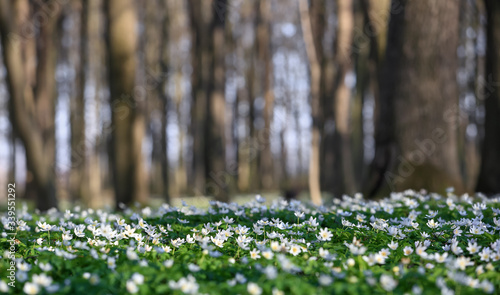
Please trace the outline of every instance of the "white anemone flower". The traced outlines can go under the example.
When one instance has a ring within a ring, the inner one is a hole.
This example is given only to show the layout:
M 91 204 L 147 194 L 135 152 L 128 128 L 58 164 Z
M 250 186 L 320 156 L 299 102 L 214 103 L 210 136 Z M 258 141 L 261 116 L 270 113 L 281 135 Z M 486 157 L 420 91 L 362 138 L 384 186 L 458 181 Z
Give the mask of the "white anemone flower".
M 254 295 L 258 295 L 262 294 L 262 288 L 257 284 L 253 282 L 249 282 L 247 286 L 247 290 L 249 294 Z
M 40 290 L 39 286 L 35 283 L 28 282 L 24 284 L 23 290 L 24 292 L 29 295 L 33 295 L 38 294 Z
M 136 285 L 134 281 L 130 280 L 129 279 L 126 283 L 126 288 L 129 293 L 133 294 L 138 292 L 139 290 L 138 286 Z
M 333 235 L 327 228 L 322 228 L 319 233 L 316 237 L 320 240 L 323 241 L 331 241 L 331 239 Z
M 406 246 L 403 250 L 405 256 L 408 256 L 413 253 L 413 248 L 409 247 L 411 246 Z

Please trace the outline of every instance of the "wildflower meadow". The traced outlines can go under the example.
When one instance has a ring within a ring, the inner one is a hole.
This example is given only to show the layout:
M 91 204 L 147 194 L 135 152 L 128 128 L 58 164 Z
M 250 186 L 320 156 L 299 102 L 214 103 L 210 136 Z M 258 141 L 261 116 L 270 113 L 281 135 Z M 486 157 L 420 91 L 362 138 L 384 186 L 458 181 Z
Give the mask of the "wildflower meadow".
M 279 200 L 268 202 L 259 195 L 252 201 L 242 205 L 211 202 L 208 210 L 182 204 L 179 208 L 164 204 L 156 208 L 145 207 L 123 208 L 121 212 L 76 208 L 62 212 L 50 210 L 45 214 L 32 214 L 24 207 L 17 211 L 15 227 L 6 213 L 2 216 L 0 293 L 11 294 L 299 294 L 498 294 L 500 286 L 500 198 L 487 198 L 481 194 L 456 196 L 451 192 L 444 195 L 405 191 L 377 201 L 364 199 L 361 195 L 345 196 L 318 207 L 304 202 Z

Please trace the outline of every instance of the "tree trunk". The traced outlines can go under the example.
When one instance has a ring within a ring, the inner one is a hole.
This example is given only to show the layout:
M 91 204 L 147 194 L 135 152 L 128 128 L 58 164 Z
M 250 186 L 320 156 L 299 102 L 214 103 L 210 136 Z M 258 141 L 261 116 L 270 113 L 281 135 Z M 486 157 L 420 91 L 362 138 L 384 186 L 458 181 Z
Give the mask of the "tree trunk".
M 257 113 L 255 109 L 256 89 L 257 82 L 256 80 L 255 53 L 254 55 L 255 45 L 254 45 L 248 49 L 246 57 L 248 64 L 245 74 L 246 75 L 247 99 L 249 107 L 249 117 L 248 121 L 249 127 L 249 133 L 247 139 L 247 144 L 245 147 L 245 155 L 244 157 L 248 163 L 249 169 L 248 190 L 252 192 L 260 190 L 259 182 L 260 160 L 259 162 L 260 152 L 257 141 L 257 129 L 254 127 L 257 119 Z
M 458 106 L 458 92 L 456 80 L 456 73 L 458 62 L 455 52 L 458 44 L 459 16 L 459 1 L 442 1 L 438 2 L 427 0 L 425 1 L 400 1 L 402 9 L 390 17 L 387 50 L 385 61 L 380 77 L 380 104 L 376 140 L 376 152 L 374 164 L 378 171 L 378 186 L 372 188 L 372 195 L 381 187 L 381 193 L 386 194 L 390 190 L 418 189 L 422 188 L 432 191 L 443 192 L 446 187 L 454 186 L 460 193 L 463 189 L 457 148 Z
M 16 135 L 12 126 L 9 132 L 9 144 L 11 149 L 9 154 L 10 158 L 9 164 L 8 177 L 8 183 L 12 183 L 16 181 L 16 168 L 17 164 L 16 157 Z
M 274 100 L 273 85 L 272 81 L 273 77 L 271 41 L 270 38 L 271 27 L 270 23 L 271 17 L 271 1 L 258 1 L 256 24 L 256 48 L 258 55 L 260 78 L 262 80 L 260 92 L 264 98 L 265 102 L 263 113 L 264 125 L 264 129 L 260 130 L 258 139 L 259 145 L 263 145 L 260 157 L 260 167 L 259 176 L 262 189 L 267 190 L 271 188 L 273 184 L 273 159 L 270 146 L 271 124 Z
M 70 102 L 70 123 L 71 135 L 70 140 L 71 152 L 70 187 L 71 200 L 86 201 L 88 185 L 87 179 L 87 157 L 85 123 L 85 100 L 86 70 L 88 62 L 87 56 L 88 32 L 89 3 L 86 1 L 74 3 L 76 11 L 80 12 L 79 35 L 79 42 L 78 53 L 79 59 L 76 66 L 75 95 Z
M 362 0 L 361 3 L 365 20 L 369 29 L 370 34 L 357 38 L 354 46 L 360 48 L 369 41 L 369 58 L 368 67 L 369 77 L 368 86 L 373 94 L 375 104 L 374 108 L 375 150 L 374 158 L 368 168 L 367 174 L 364 181 L 363 190 L 367 196 L 373 196 L 383 183 L 384 179 L 383 174 L 388 169 L 395 146 L 391 124 L 392 120 L 392 101 L 381 101 L 381 93 L 380 85 L 382 78 L 382 67 L 386 54 L 388 29 L 390 16 L 390 13 L 395 14 L 395 18 L 400 18 L 402 7 L 396 0 L 391 5 L 390 0 Z
M 214 195 L 219 201 L 228 201 L 227 189 L 230 181 L 225 165 L 225 52 L 224 48 L 225 38 L 225 19 L 228 7 L 226 1 L 222 0 L 206 1 L 199 1 L 191 0 L 189 7 L 191 16 L 193 40 L 192 44 L 193 52 L 193 79 L 192 83 L 194 100 L 192 106 L 194 114 L 193 119 L 193 149 L 194 155 L 193 160 L 196 189 L 200 189 L 199 185 L 203 185 L 202 195 Z M 202 178 L 200 174 L 201 163 L 204 163 L 205 174 Z
M 144 47 L 145 53 L 145 84 L 148 97 L 147 106 L 149 132 L 152 140 L 151 167 L 151 187 L 152 193 L 160 196 L 167 202 L 169 201 L 168 186 L 167 138 L 166 132 L 167 114 L 167 102 L 168 98 L 165 89 L 167 81 L 166 76 L 169 67 L 168 58 L 168 13 L 166 0 L 146 1 L 145 12 L 145 43 Z
M 336 167 L 336 157 L 335 152 L 336 148 L 335 131 L 334 101 L 332 97 L 334 86 L 333 87 L 334 73 L 334 63 L 332 57 L 326 57 L 322 63 L 321 92 L 322 124 L 321 135 L 321 144 L 320 151 L 321 155 L 320 180 L 322 190 L 326 192 L 334 193 L 339 186 L 340 180 L 340 174 L 335 171 L 334 167 Z
M 160 47 L 160 68 L 161 82 L 157 90 L 159 93 L 159 101 L 161 121 L 161 131 L 160 142 L 161 152 L 160 157 L 162 181 L 163 181 L 162 192 L 163 197 L 166 202 L 170 202 L 169 185 L 169 173 L 168 150 L 167 122 L 168 110 L 168 96 L 166 92 L 167 77 L 169 70 L 169 49 L 168 45 L 169 39 L 169 16 L 166 12 L 168 8 L 167 0 L 161 0 L 161 9 L 164 13 L 161 26 Z
M 287 150 L 285 142 L 285 129 L 282 129 L 279 134 L 280 146 L 280 162 L 281 164 L 280 169 L 280 184 L 281 192 L 290 188 L 288 168 L 287 169 L 288 155 Z
M 364 158 L 365 152 L 364 139 L 365 135 L 364 128 L 364 120 L 363 111 L 365 98 L 368 89 L 369 73 L 368 69 L 369 55 L 369 47 L 365 44 L 356 43 L 357 39 L 353 39 L 352 47 L 351 51 L 355 60 L 356 84 L 351 113 L 352 119 L 352 140 L 353 160 L 353 164 L 355 179 L 355 184 L 358 192 L 360 191 L 363 184 L 365 169 L 365 162 Z M 358 1 L 354 9 L 355 13 L 354 15 L 355 19 L 354 27 L 357 28 L 364 27 L 369 24 L 365 18 L 360 1 Z
M 113 183 L 115 192 L 116 206 L 120 203 L 130 204 L 134 201 L 146 201 L 142 154 L 142 143 L 144 132 L 144 119 L 141 113 L 141 104 L 135 100 L 134 92 L 136 69 L 136 59 L 135 54 L 137 46 L 137 36 L 136 32 L 137 18 L 135 12 L 134 1 L 130 0 L 123 1 L 111 0 L 106 2 L 107 24 L 107 43 L 111 105 L 112 119 L 111 148 L 111 164 L 113 176 Z
M 13 2 L 4 1 L 0 2 L 0 27 L 4 62 L 7 72 L 7 84 L 10 96 L 9 103 L 9 112 L 11 121 L 15 131 L 23 143 L 26 153 L 26 162 L 32 174 L 37 196 L 36 203 L 38 209 L 45 210 L 57 206 L 55 186 L 55 132 L 54 127 L 56 90 L 55 85 L 56 48 L 57 23 L 60 15 L 60 9 L 50 16 L 46 15 L 47 22 L 40 29 L 37 36 L 33 38 L 34 31 L 28 32 L 19 28 L 29 19 L 31 19 L 30 8 L 36 13 L 45 14 L 43 9 L 38 3 L 32 7 L 27 1 L 18 0 Z M 16 14 L 10 13 L 16 10 Z
M 311 88 L 311 101 L 312 131 L 312 136 L 310 157 L 309 170 L 309 189 L 312 202 L 317 205 L 321 205 L 322 201 L 320 183 L 320 131 L 321 114 L 320 103 L 320 84 L 321 74 L 320 61 L 318 57 L 318 47 L 316 44 L 313 34 L 315 33 L 312 28 L 311 19 L 309 9 L 309 5 L 307 0 L 299 0 L 302 31 L 306 45 L 306 49 L 309 61 Z
M 225 64 L 225 18 L 227 13 L 226 9 L 228 9 L 227 2 L 223 0 L 216 0 L 213 6 L 211 49 L 213 55 L 211 75 L 211 79 L 209 89 L 211 88 L 209 100 L 209 125 L 210 127 L 207 153 L 208 157 L 208 175 L 211 179 L 218 187 L 214 194 L 217 199 L 221 201 L 229 201 L 228 195 L 229 175 L 226 169 L 225 148 L 226 144 L 225 135 Z
M 306 1 L 300 2 L 302 28 L 311 70 L 311 103 L 313 122 L 311 158 L 309 176 L 312 197 L 317 198 L 320 193 L 319 183 L 321 178 L 323 188 L 328 188 L 334 195 L 339 196 L 344 193 L 352 193 L 355 189 L 353 165 L 353 156 L 351 152 L 350 123 L 350 101 L 351 91 L 344 81 L 347 73 L 352 66 L 350 61 L 353 24 L 353 12 L 352 1 L 337 1 L 338 15 L 338 24 L 335 51 L 334 55 L 327 54 L 323 44 L 326 27 L 326 2 L 320 1 L 313 2 L 310 12 Z
M 186 155 L 185 150 L 189 150 L 187 140 L 189 133 L 192 129 L 186 131 L 185 125 L 190 123 L 186 121 L 183 110 L 185 102 L 185 88 L 183 85 L 183 79 L 182 68 L 186 61 L 182 58 L 177 58 L 180 54 L 172 55 L 173 59 L 168 61 L 172 70 L 168 73 L 165 70 L 164 74 L 173 74 L 172 75 L 175 87 L 175 92 L 172 97 L 177 117 L 177 123 L 179 126 L 179 130 L 177 139 L 179 144 L 180 157 L 178 159 L 178 164 L 172 176 L 173 181 L 169 183 L 169 192 L 177 195 L 188 192 L 188 183 L 190 189 L 189 193 L 192 193 L 191 187 L 193 187 L 191 179 L 187 178 L 192 176 L 188 174 L 188 169 L 191 174 L 191 169 L 186 166 Z M 189 22 L 187 7 L 185 1 L 166 0 L 166 11 L 169 24 L 169 29 L 168 38 L 170 42 L 169 46 L 177 46 L 188 32 L 189 28 Z M 161 83 L 166 83 L 160 87 L 164 87 L 168 81 L 165 78 Z M 166 56 L 166 51 L 169 48 L 164 48 L 164 56 Z M 187 119 L 193 119 L 193 117 L 187 116 Z M 166 128 L 167 121 L 164 122 Z
M 192 93 L 191 116 L 190 129 L 193 140 L 192 153 L 193 151 L 192 165 L 193 185 L 194 193 L 198 195 L 205 195 L 206 178 L 205 147 L 206 143 L 205 136 L 206 132 L 205 128 L 207 121 L 207 110 L 208 104 L 207 85 L 210 72 L 207 52 L 209 40 L 209 24 L 204 20 L 208 17 L 202 14 L 211 9 L 208 1 L 199 2 L 201 1 L 191 0 L 188 5 L 191 23 L 191 35 L 192 39 L 191 46 L 191 52 L 192 76 L 191 81 Z
M 486 76 L 487 82 L 483 91 L 485 99 L 485 132 L 482 150 L 480 172 L 476 190 L 486 194 L 491 195 L 500 193 L 500 168 L 498 164 L 500 160 L 500 93 L 498 80 L 500 82 L 500 55 L 499 51 L 500 43 L 500 2 L 492 0 L 485 0 L 487 17 L 487 26 L 486 31 L 487 37 L 486 60 Z
M 183 128 L 180 128 L 178 136 L 179 148 L 182 152 L 179 159 L 178 165 L 175 176 L 175 188 L 177 193 L 184 192 L 186 191 L 187 183 L 187 174 L 185 160 L 184 150 L 186 134 Z M 183 93 L 182 79 L 180 69 L 178 69 L 175 75 L 176 85 L 176 95 L 175 93 L 176 101 L 176 110 L 178 118 L 182 118 L 181 106 L 183 98 Z M 179 119 L 179 124 L 180 126 L 183 120 Z M 166 128 L 167 121 L 165 121 L 164 123 Z M 167 139 L 165 136 L 165 146 Z
M 351 102 L 351 91 L 345 81 L 346 75 L 352 68 L 351 58 L 352 38 L 352 33 L 354 26 L 354 20 L 353 9 L 351 0 L 337 0 L 338 17 L 337 42 L 335 64 L 337 68 L 335 80 L 334 98 L 335 132 L 337 154 L 336 171 L 341 172 L 341 181 L 340 185 L 334 193 L 337 197 L 344 193 L 353 194 L 356 189 L 354 180 L 353 161 L 353 156 L 351 152 L 351 128 L 350 124 Z
M 93 106 L 93 115 L 96 121 L 99 122 L 101 106 L 101 102 L 99 93 L 102 83 L 102 78 L 103 74 L 102 67 L 104 57 L 101 33 L 103 28 L 102 13 L 102 0 L 89 0 L 87 5 L 89 10 L 88 19 L 88 50 L 93 53 L 88 56 L 89 78 L 89 83 L 93 83 L 94 87 L 92 100 Z M 102 132 L 99 127 L 95 134 L 90 133 L 88 137 L 92 144 L 89 148 L 88 159 L 88 194 L 86 202 L 89 207 L 93 207 L 98 206 L 101 199 L 102 191 L 101 164 L 100 153 L 102 145 L 101 140 Z
M 335 82 L 336 66 L 334 62 L 334 58 L 336 51 L 334 37 L 330 36 L 333 42 L 324 42 L 327 38 L 326 34 L 332 26 L 328 24 L 328 14 L 336 14 L 333 6 L 334 2 L 322 1 L 313 1 L 311 4 L 311 16 L 314 21 L 313 28 L 318 54 L 320 56 L 321 76 L 320 89 L 321 113 L 322 111 L 321 122 L 320 165 L 320 180 L 321 188 L 324 192 L 335 193 L 338 189 L 342 180 L 342 175 L 335 168 L 338 162 L 338 159 L 335 153 L 337 144 L 335 137 L 334 93 L 336 88 Z

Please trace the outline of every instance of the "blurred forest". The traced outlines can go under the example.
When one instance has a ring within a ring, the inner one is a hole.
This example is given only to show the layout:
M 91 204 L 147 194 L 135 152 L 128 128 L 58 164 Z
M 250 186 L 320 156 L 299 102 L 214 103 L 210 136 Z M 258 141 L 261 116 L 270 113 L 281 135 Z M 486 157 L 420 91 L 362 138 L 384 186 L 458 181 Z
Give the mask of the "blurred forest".
M 61 200 L 89 205 L 145 203 L 152 199 L 168 200 L 182 196 L 208 196 L 224 202 L 239 194 L 275 192 L 290 197 L 306 192 L 316 205 L 329 198 L 360 192 L 371 198 L 411 188 L 443 193 L 450 186 L 458 193 L 479 191 L 489 195 L 500 193 L 500 2 L 496 0 L 193 0 L 0 0 L 0 188 L 0 199 L 6 200 L 7 182 L 16 182 L 18 199 L 32 200 L 40 210 L 57 207 Z

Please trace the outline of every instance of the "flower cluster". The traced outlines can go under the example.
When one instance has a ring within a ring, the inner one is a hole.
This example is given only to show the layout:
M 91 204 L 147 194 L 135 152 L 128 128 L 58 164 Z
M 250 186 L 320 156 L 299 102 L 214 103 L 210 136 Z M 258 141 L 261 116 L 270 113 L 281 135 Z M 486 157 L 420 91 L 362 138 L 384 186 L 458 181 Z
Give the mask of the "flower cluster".
M 245 294 L 279 294 L 384 293 L 388 292 L 420 294 L 424 292 L 450 294 L 459 289 L 461 294 L 483 292 L 491 295 L 500 289 L 500 215 L 499 198 L 487 198 L 480 194 L 476 196 L 457 196 L 450 192 L 445 196 L 417 192 L 409 190 L 378 201 L 364 199 L 360 194 L 334 199 L 329 206 L 314 206 L 305 202 L 276 199 L 264 206 L 266 200 L 261 196 L 246 204 L 211 202 L 207 210 L 184 204 L 179 208 L 164 204 L 157 208 L 123 208 L 121 212 L 76 208 L 62 212 L 52 210 L 43 215 L 30 214 L 25 207 L 18 213 L 16 240 L 16 287 L 8 286 L 4 278 L 0 278 L 0 292 L 15 294 L 78 294 L 83 293 L 142 294 L 161 293 L 208 294 L 212 293 Z M 3 249 L 8 247 L 8 219 L 5 213 L 1 219 L 4 227 L 0 240 Z M 10 260 L 0 259 L 2 269 L 9 267 Z

